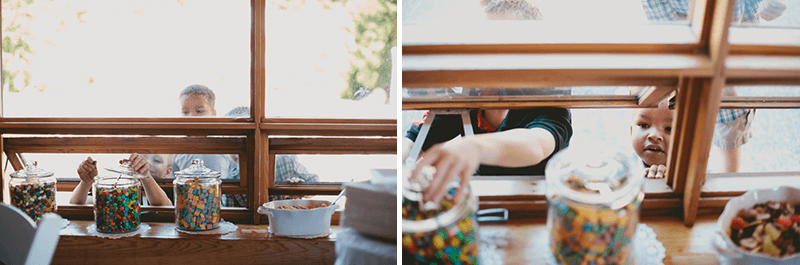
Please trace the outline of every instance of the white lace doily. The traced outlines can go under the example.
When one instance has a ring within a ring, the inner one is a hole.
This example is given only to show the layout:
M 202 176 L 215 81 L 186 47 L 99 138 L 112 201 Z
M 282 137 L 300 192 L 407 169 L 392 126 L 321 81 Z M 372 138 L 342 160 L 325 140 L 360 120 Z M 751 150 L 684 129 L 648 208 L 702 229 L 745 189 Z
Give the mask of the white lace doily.
M 289 238 L 306 239 L 311 239 L 323 237 L 326 237 L 330 235 L 330 231 L 329 229 L 327 233 L 325 233 L 314 235 L 283 235 L 272 233 L 271 228 L 271 227 L 267 230 L 271 233 L 277 236 L 285 237 Z
M 175 229 L 179 232 L 188 234 L 205 235 L 220 235 L 229 233 L 237 230 L 239 227 L 234 224 L 223 220 L 219 224 L 218 228 L 210 230 L 202 231 L 197 231 L 185 230 L 179 229 L 176 225 Z
M 637 227 L 637 230 L 631 243 L 632 245 L 633 264 L 642 265 L 663 265 L 663 260 L 666 256 L 666 250 L 661 242 L 657 240 L 655 232 L 648 226 L 640 223 Z M 549 247 L 549 234 L 545 232 L 546 233 L 539 233 L 536 240 L 536 248 L 544 254 L 547 264 L 557 264 L 557 263 Z
M 87 228 L 87 234 L 90 235 L 99 237 L 104 238 L 117 239 L 125 237 L 129 237 L 145 233 L 150 229 L 149 225 L 145 223 L 140 223 L 139 228 L 134 231 L 123 233 L 105 233 L 97 231 L 95 223 L 91 223 Z
M 67 219 L 66 218 L 62 218 L 62 225 L 61 229 L 63 229 L 70 225 L 71 222 Z

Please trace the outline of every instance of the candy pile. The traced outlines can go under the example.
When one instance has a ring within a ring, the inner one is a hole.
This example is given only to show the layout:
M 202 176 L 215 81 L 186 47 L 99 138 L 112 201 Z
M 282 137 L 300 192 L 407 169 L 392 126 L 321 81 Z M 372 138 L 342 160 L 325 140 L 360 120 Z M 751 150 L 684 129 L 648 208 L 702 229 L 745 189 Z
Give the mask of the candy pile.
M 38 221 L 41 216 L 46 213 L 55 211 L 56 204 L 55 199 L 55 183 L 45 183 L 25 183 L 18 185 L 10 185 L 10 190 L 11 204 L 15 206 L 24 212 L 35 221 Z
M 403 251 L 403 260 L 410 260 L 418 264 L 478 264 L 477 219 L 476 213 L 470 208 L 466 214 L 453 223 L 429 232 L 411 233 L 403 233 L 402 237 Z M 418 221 L 433 218 L 454 207 L 453 196 L 456 189 L 451 189 L 448 194 L 439 204 L 439 209 L 427 211 L 423 210 L 418 203 L 403 198 L 402 219 Z
M 306 207 L 302 206 L 280 206 L 275 209 L 290 210 L 299 210 L 303 209 L 303 210 L 307 209 L 311 209 L 327 207 L 327 204 L 324 203 L 319 206 L 316 206 L 310 205 Z
M 768 201 L 767 203 L 757 204 L 749 209 L 742 209 L 737 213 L 737 217 L 732 220 L 728 233 L 733 242 L 752 253 L 762 253 L 778 257 L 790 255 L 800 252 L 800 211 L 800 205 L 793 205 L 783 202 Z
M 133 185 L 128 187 L 108 188 L 96 188 L 94 208 L 96 227 L 99 232 L 110 233 L 121 233 L 134 231 L 138 229 L 140 224 L 140 219 L 139 215 L 140 211 L 139 204 L 139 185 Z
M 179 229 L 190 230 L 209 230 L 218 228 L 220 223 L 221 193 L 218 185 L 206 185 L 199 183 L 198 177 L 184 184 L 176 184 L 175 188 L 176 204 L 176 225 Z
M 551 202 L 553 204 L 549 213 L 552 219 L 550 245 L 556 259 L 560 264 L 625 264 L 631 253 L 632 249 L 630 245 L 638 223 L 638 201 L 635 200 L 631 203 L 619 209 L 600 208 L 563 200 L 555 197 Z

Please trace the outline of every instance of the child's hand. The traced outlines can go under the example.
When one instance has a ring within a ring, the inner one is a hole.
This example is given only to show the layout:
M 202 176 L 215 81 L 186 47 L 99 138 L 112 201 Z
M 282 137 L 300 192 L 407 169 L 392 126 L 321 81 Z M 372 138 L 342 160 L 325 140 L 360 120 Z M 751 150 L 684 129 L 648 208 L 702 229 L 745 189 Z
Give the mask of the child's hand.
M 645 168 L 644 173 L 647 178 L 664 178 L 666 174 L 667 169 L 665 165 L 653 165 L 648 168 Z
M 787 8 L 787 4 L 785 0 L 764 0 L 759 3 L 757 12 L 758 16 L 762 18 L 767 21 L 771 21 L 776 18 L 780 17 Z
M 89 157 L 81 163 L 78 168 L 77 172 L 81 180 L 82 181 L 88 184 L 92 184 L 94 181 L 94 177 L 98 175 L 98 171 L 96 165 L 96 161 Z
M 130 162 L 130 167 L 135 171 L 142 175 L 146 176 L 150 176 L 149 170 L 150 166 L 147 160 L 143 155 L 135 153 L 133 153 L 128 159 L 120 160 L 120 164 L 123 164 L 125 162 Z

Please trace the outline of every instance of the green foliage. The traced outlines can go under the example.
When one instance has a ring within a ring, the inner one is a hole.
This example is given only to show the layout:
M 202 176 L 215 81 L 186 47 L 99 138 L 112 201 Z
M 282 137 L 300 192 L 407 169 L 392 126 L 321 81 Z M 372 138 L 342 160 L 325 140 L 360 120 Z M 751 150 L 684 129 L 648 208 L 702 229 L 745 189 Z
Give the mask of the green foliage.
M 23 85 L 27 86 L 31 83 L 32 75 L 29 70 L 28 61 L 28 57 L 33 53 L 27 41 L 31 37 L 25 28 L 24 24 L 31 21 L 33 17 L 27 11 L 27 7 L 33 3 L 33 0 L 18 0 L 14 1 L 10 0 L 3 0 L 2 4 L 3 20 L 3 25 L 8 25 L 3 30 L 2 49 L 4 61 L 3 62 L 2 81 L 3 85 L 8 87 L 8 92 L 20 92 L 22 88 L 17 88 L 14 81 L 18 77 L 22 77 Z M 17 62 L 14 69 L 9 69 L 12 61 Z
M 344 99 L 355 99 L 355 94 L 360 88 L 373 89 L 377 87 L 389 87 L 392 65 L 390 52 L 392 47 L 397 46 L 397 0 L 379 0 L 381 9 L 371 14 L 360 14 L 355 23 L 355 38 L 357 46 L 356 50 L 351 52 L 354 58 L 349 71 L 348 88 L 339 96 Z

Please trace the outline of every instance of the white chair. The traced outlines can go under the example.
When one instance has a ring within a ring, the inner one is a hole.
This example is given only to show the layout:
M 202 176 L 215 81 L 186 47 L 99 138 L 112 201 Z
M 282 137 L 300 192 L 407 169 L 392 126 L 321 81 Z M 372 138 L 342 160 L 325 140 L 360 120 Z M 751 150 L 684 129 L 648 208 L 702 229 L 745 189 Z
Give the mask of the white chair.
M 64 224 L 63 220 L 58 214 L 52 213 L 47 213 L 41 217 L 38 227 L 29 216 L 14 206 L 0 202 L 0 263 L 4 263 L 8 265 L 25 264 L 49 264 L 54 254 L 60 235 L 60 231 Z

